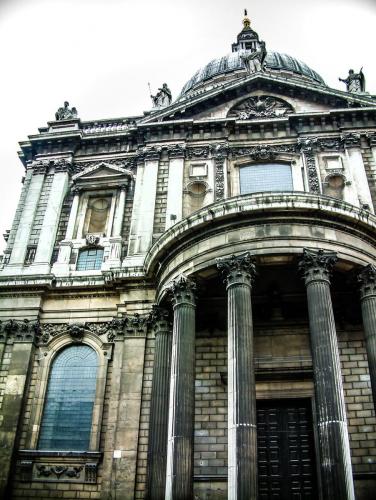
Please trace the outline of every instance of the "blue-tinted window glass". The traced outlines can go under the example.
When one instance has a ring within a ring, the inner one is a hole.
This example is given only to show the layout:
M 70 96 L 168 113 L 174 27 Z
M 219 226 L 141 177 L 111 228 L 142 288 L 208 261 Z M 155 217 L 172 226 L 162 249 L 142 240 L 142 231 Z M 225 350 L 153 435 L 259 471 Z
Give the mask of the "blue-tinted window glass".
M 38 449 L 49 450 L 64 450 L 79 451 L 88 450 L 92 421 L 93 406 L 95 398 L 98 361 L 97 354 L 91 347 L 85 345 L 69 346 L 58 354 L 53 363 L 50 373 L 38 445 Z
M 94 248 L 94 249 L 83 250 L 79 253 L 79 257 L 78 257 L 76 270 L 80 271 L 89 270 L 100 270 L 102 265 L 103 257 L 103 249 Z
M 243 194 L 272 191 L 292 191 L 293 189 L 291 166 L 286 164 L 254 164 L 252 165 L 240 168 L 240 193 Z

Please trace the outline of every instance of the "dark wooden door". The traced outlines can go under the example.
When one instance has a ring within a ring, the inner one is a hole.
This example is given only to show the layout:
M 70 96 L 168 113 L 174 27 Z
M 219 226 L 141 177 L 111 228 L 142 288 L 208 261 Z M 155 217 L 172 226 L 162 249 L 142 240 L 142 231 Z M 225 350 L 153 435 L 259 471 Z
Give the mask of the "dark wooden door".
M 303 399 L 287 400 L 257 401 L 258 461 L 259 487 L 258 500 L 317 500 L 317 491 L 314 442 L 313 438 L 312 411 L 310 401 Z

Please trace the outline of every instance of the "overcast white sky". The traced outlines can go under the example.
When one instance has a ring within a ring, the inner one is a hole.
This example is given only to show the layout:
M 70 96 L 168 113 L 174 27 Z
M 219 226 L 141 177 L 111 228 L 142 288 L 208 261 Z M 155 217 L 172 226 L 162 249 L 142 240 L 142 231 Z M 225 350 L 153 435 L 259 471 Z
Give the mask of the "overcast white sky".
M 20 192 L 23 167 L 17 156 L 18 143 L 54 118 L 55 111 L 67 100 L 78 109 L 79 118 L 85 120 L 136 115 L 151 107 L 147 83 L 151 83 L 154 92 L 163 82 L 167 82 L 176 98 L 183 85 L 199 67 L 231 50 L 231 44 L 242 27 L 243 9 L 247 7 L 252 26 L 266 42 L 267 49 L 284 52 L 304 61 L 321 75 L 329 86 L 344 89 L 337 77 L 347 77 L 349 67 L 358 70 L 363 66 L 369 93 L 376 95 L 376 61 L 375 54 L 376 0 L 265 0 L 258 2 L 246 0 L 0 0 L 0 88 L 2 97 L 0 127 L 0 252 L 3 248 L 2 233 L 10 228 Z

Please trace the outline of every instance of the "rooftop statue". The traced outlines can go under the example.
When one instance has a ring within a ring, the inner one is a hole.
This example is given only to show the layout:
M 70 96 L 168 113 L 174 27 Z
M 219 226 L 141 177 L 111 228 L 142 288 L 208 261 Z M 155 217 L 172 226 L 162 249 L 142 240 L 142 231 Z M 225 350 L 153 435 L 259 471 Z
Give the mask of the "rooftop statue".
M 75 107 L 69 108 L 69 102 L 65 101 L 64 103 L 64 107 L 60 107 L 55 114 L 56 121 L 58 121 L 68 119 L 77 118 L 77 110 Z
M 360 93 L 365 92 L 365 78 L 361 68 L 359 72 L 360 73 L 354 73 L 354 69 L 350 69 L 349 72 L 348 77 L 345 79 L 338 78 L 340 79 L 338 80 L 346 84 L 347 90 L 348 92 L 355 93 Z
M 158 93 L 155 96 L 151 95 L 151 98 L 153 102 L 153 107 L 157 108 L 162 107 L 164 107 L 170 105 L 172 100 L 172 95 L 170 90 L 166 83 L 163 83 L 163 87 L 158 89 Z
M 266 46 L 264 41 L 259 41 L 259 48 L 256 52 L 252 52 L 245 50 L 240 53 L 240 57 L 246 69 L 249 73 L 253 73 L 257 72 L 264 71 L 264 65 L 267 53 Z

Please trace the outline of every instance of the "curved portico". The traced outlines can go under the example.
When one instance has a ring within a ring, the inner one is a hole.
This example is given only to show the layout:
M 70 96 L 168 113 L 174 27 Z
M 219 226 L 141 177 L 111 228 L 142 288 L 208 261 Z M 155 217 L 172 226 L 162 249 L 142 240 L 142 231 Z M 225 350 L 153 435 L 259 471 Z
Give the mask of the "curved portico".
M 344 398 L 332 301 L 330 297 L 334 294 L 334 309 L 338 308 L 338 281 L 356 283 L 355 274 L 367 265 L 374 265 L 375 245 L 371 238 L 376 224 L 376 217 L 351 205 L 326 197 L 295 193 L 267 193 L 233 198 L 214 204 L 195 213 L 169 229 L 153 246 L 146 257 L 146 271 L 157 276 L 157 301 L 167 304 L 170 287 L 182 274 L 198 283 L 196 329 L 203 329 L 202 316 L 208 314 L 211 293 L 218 300 L 213 307 L 221 319 L 228 300 L 228 321 L 222 321 L 228 345 L 227 355 L 228 381 L 228 494 L 230 499 L 257 498 L 257 456 L 255 406 L 255 374 L 260 363 L 254 364 L 253 350 L 252 302 L 256 312 L 256 330 L 262 330 L 268 322 L 273 326 L 275 310 L 273 292 L 268 297 L 263 282 L 274 283 L 279 294 L 289 296 L 286 300 L 287 308 L 301 310 L 312 354 L 311 363 L 312 396 L 316 410 L 315 424 L 318 450 L 317 467 L 320 471 L 323 498 L 331 498 L 333 491 L 339 492 L 339 498 L 349 500 L 354 498 Z M 243 259 L 249 253 L 256 262 L 256 287 L 254 291 Z M 194 370 L 190 367 L 191 380 L 187 382 L 187 373 L 182 374 L 186 384 L 180 387 L 180 398 L 185 399 L 184 393 L 191 390 L 194 380 Z M 324 330 L 330 332 L 325 353 L 320 351 L 320 336 Z M 188 492 L 192 488 L 193 474 L 190 478 L 179 467 Z M 327 266 L 331 256 L 330 267 L 335 264 L 335 277 L 333 286 Z M 170 399 L 170 423 L 178 408 L 174 406 L 176 398 Z M 306 275 L 307 296 L 303 281 L 299 276 L 299 261 Z M 227 292 L 218 267 L 226 268 Z M 351 297 L 345 300 L 359 302 L 355 285 Z M 193 436 L 187 433 L 188 449 L 193 448 Z M 274 326 L 283 328 L 284 320 L 281 315 Z M 267 307 L 270 312 L 261 319 L 261 307 Z M 255 339 L 256 347 L 264 341 L 260 335 Z M 329 376 L 323 374 L 330 364 Z M 296 371 L 297 381 L 303 372 Z M 320 326 L 316 312 L 320 309 Z M 311 264 L 306 255 L 314 256 Z M 322 376 L 327 378 L 323 387 Z M 251 357 L 243 357 L 246 351 Z M 174 437 L 170 433 L 168 443 Z M 369 356 L 369 363 L 375 358 Z M 177 370 L 180 364 L 175 360 Z

